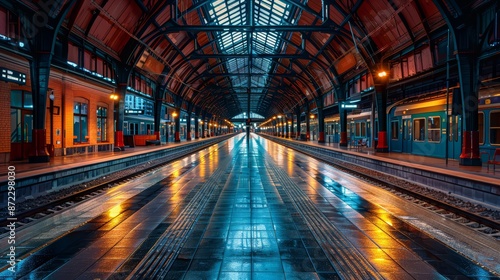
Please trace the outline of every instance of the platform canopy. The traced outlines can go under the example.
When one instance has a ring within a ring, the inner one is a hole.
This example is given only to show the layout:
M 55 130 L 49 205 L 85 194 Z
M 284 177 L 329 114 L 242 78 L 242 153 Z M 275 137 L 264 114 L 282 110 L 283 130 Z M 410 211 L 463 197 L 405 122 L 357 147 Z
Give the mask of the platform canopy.
M 165 94 L 174 94 L 181 97 L 183 101 L 223 118 L 230 119 L 244 112 L 253 112 L 267 118 L 274 115 L 292 112 L 295 107 L 334 91 L 339 83 L 372 67 L 386 56 L 415 45 L 429 37 L 436 29 L 447 28 L 441 9 L 450 14 L 457 13 L 456 7 L 465 7 L 467 2 L 414 0 L 407 1 L 365 0 L 195 0 L 158 1 L 152 0 L 75 0 L 70 12 L 66 16 L 63 26 L 69 32 L 121 61 L 125 65 L 138 67 L 160 85 L 165 85 Z M 72 1 L 55 1 L 54 6 L 66 4 Z

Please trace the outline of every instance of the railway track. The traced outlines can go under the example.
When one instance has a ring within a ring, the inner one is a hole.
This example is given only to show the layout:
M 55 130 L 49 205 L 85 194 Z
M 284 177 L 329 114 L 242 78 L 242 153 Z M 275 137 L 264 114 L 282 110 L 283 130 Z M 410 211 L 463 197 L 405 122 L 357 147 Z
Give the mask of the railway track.
M 166 157 L 155 160 L 112 173 L 106 176 L 60 190 L 56 192 L 34 199 L 27 200 L 16 205 L 19 211 L 16 215 L 16 226 L 21 227 L 27 224 L 50 215 L 61 211 L 81 202 L 92 198 L 115 186 L 119 185 L 154 171 L 176 160 L 184 157 L 189 154 L 202 150 L 208 147 L 221 142 L 229 138 L 224 138 L 218 143 L 210 142 L 205 145 L 192 147 L 177 151 Z M 0 235 L 8 232 L 7 226 L 9 222 L 6 215 L 0 219 Z
M 465 201 L 452 195 L 405 180 L 401 178 L 343 161 L 327 155 L 316 150 L 317 148 L 308 150 L 302 147 L 298 148 L 287 144 L 286 142 L 278 141 L 278 143 L 305 154 L 323 162 L 329 164 L 342 171 L 364 180 L 371 184 L 388 190 L 395 194 L 436 213 L 446 218 L 471 228 L 495 239 L 500 242 L 500 211 L 496 211 L 471 202 Z M 273 142 L 275 139 L 264 136 Z

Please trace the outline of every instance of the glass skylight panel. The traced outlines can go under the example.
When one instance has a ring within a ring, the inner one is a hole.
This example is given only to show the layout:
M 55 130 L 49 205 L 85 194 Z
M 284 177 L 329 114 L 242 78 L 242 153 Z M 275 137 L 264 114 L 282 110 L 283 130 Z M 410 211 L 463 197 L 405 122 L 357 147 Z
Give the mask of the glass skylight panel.
M 248 1 L 252 1 L 254 16 L 253 22 L 257 26 L 289 24 L 290 6 L 281 0 L 216 0 L 211 4 L 212 8 L 208 11 L 213 23 L 219 25 L 228 25 L 232 26 L 247 25 L 247 9 Z M 248 49 L 249 36 L 252 36 L 252 52 L 259 54 L 272 54 L 277 52 L 279 42 L 280 42 L 281 33 L 275 32 L 245 32 L 228 30 L 221 32 L 216 32 L 215 34 L 221 54 L 248 54 Z M 243 87 L 262 87 L 266 85 L 268 80 L 268 74 L 272 65 L 272 60 L 265 58 L 253 58 L 251 70 L 248 64 L 249 58 L 233 58 L 227 60 L 225 65 L 228 73 L 253 74 L 257 74 L 250 77 L 251 85 L 247 85 L 249 81 L 248 76 L 230 76 L 229 79 L 234 87 L 240 86 Z M 244 94 L 243 99 L 247 99 Z

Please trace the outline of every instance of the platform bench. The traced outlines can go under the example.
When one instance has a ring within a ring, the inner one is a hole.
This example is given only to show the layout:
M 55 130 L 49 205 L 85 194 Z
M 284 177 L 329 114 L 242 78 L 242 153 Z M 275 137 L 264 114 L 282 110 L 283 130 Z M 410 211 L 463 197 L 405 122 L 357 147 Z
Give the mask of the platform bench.
M 489 165 L 493 165 L 493 169 L 495 173 L 495 169 L 496 165 L 500 165 L 500 148 L 496 148 L 494 153 L 493 158 L 488 160 L 487 163 L 487 167 L 489 171 Z
M 146 141 L 146 146 L 149 145 L 160 145 L 160 140 L 146 140 L 145 143 Z
M 135 146 L 146 146 L 148 140 L 149 141 L 156 141 L 156 135 L 134 135 L 134 142 Z

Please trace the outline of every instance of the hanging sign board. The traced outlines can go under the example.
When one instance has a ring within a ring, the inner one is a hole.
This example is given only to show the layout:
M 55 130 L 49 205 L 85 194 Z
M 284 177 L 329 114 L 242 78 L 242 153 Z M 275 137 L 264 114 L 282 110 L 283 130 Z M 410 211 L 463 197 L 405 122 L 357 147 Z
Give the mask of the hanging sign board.
M 140 109 L 126 109 L 125 112 L 125 114 L 135 114 L 139 115 L 140 114 L 144 114 L 144 110 Z
M 12 70 L 0 67 L 0 80 L 4 81 L 11 82 L 21 85 L 25 85 L 26 83 L 26 74 Z
M 341 103 L 341 108 L 350 109 L 356 109 L 358 108 L 358 104 L 353 104 Z

